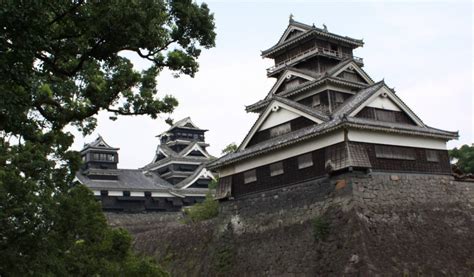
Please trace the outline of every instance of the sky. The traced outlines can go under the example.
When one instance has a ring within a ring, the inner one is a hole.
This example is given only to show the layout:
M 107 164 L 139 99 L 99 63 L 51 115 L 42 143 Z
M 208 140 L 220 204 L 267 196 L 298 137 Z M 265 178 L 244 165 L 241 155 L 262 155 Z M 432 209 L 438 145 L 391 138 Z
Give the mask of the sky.
M 163 72 L 158 79 L 159 95 L 172 94 L 178 99 L 179 105 L 171 117 L 176 120 L 189 116 L 198 127 L 209 130 L 206 134 L 206 140 L 210 145 L 208 151 L 215 156 L 220 156 L 223 148 L 234 141 L 239 145 L 257 118 L 257 114 L 245 112 L 245 106 L 264 98 L 277 79 L 266 77 L 266 68 L 273 66 L 272 59 L 261 59 L 260 52 L 274 45 L 287 27 L 289 15 L 293 14 L 295 20 L 320 27 L 325 24 L 330 32 L 364 40 L 365 46 L 355 50 L 353 55 L 364 58 L 364 70 L 376 81 L 383 79 L 389 87 L 395 88 L 397 95 L 429 126 L 452 131 L 459 131 L 461 139 L 447 143 L 449 148 L 473 143 L 474 71 L 473 44 L 473 4 L 469 1 L 429 2 L 408 1 L 332 2 L 304 1 L 206 1 L 215 17 L 217 38 L 215 48 L 204 50 L 199 58 L 200 70 L 193 79 L 187 76 L 175 78 L 167 71 Z M 93 134 L 85 137 L 77 132 L 73 132 L 76 137 L 73 149 L 80 150 L 84 144 L 93 141 L 99 133 L 108 144 L 119 148 L 119 168 L 137 168 L 146 165 L 153 159 L 158 142 L 157 135 L 166 130 L 165 115 L 155 120 L 144 116 L 122 117 L 115 121 L 109 120 L 107 112 L 101 112 L 98 116 L 98 126 Z M 136 69 L 146 68 L 148 64 L 135 56 L 126 54 L 133 62 Z

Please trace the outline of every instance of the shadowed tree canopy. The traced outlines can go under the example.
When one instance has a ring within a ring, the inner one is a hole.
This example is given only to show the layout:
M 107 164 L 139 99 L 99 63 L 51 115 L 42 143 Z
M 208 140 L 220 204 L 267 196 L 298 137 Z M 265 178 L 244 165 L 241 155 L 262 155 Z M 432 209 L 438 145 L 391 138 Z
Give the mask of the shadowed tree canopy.
M 158 274 L 156 266 L 129 253 L 129 236 L 121 231 L 107 229 L 105 220 L 92 195 L 78 185 L 72 187 L 75 172 L 81 167 L 78 153 L 69 149 L 75 137 L 64 129 L 73 125 L 85 134 L 91 133 L 96 125 L 96 114 L 105 109 L 114 117 L 121 115 L 148 115 L 155 119 L 160 113 L 171 113 L 178 104 L 176 98 L 158 92 L 156 78 L 166 67 L 177 76 L 182 74 L 194 76 L 198 69 L 198 59 L 202 48 L 212 48 L 215 43 L 214 20 L 206 4 L 199 4 L 185 0 L 150 1 L 3 1 L 0 7 L 0 142 L 0 269 L 0 275 L 100 275 Z M 134 69 L 131 61 L 122 54 L 127 50 L 150 62 L 150 67 L 140 72 Z
M 466 144 L 467 145 L 462 145 L 459 149 L 455 148 L 449 151 L 451 158 L 455 158 L 456 160 L 455 164 L 462 172 L 474 174 L 474 144 L 470 145 L 470 146 Z

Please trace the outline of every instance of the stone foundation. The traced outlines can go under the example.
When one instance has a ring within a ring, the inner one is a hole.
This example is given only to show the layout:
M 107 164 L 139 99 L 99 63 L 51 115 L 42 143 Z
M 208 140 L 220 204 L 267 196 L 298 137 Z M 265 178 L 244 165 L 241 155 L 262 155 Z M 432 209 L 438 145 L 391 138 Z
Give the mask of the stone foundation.
M 180 214 L 108 214 L 110 225 L 126 227 L 134 236 L 134 246 L 140 252 L 154 257 L 175 276 L 309 276 L 348 275 L 367 276 L 372 275 L 395 276 L 420 274 L 430 276 L 469 276 L 474 273 L 474 183 L 457 182 L 448 176 L 385 173 L 359 174 L 353 173 L 322 179 L 243 197 L 237 200 L 221 202 L 220 215 L 212 220 L 195 224 L 183 225 Z M 323 239 L 317 235 L 327 232 Z M 315 221 L 324 223 L 318 225 Z

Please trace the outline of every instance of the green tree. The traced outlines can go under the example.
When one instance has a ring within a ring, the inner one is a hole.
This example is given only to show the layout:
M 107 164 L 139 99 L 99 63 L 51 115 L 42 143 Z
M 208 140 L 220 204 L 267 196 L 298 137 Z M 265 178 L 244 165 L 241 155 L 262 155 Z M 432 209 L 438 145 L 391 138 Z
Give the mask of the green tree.
M 459 149 L 455 148 L 449 151 L 450 157 L 456 159 L 456 162 L 454 163 L 459 169 L 465 173 L 470 173 L 474 174 L 474 144 L 470 145 L 470 146 L 466 144 L 467 145 L 462 145 Z
M 148 115 L 155 119 L 160 113 L 171 113 L 178 103 L 174 97 L 167 95 L 158 96 L 156 77 L 165 67 L 178 76 L 182 74 L 194 76 L 198 69 L 197 59 L 202 49 L 213 47 L 215 43 L 214 20 L 206 4 L 197 4 L 189 0 L 121 1 L 3 1 L 0 10 L 0 119 L 0 276 L 57 275 L 161 275 L 161 270 L 150 261 L 133 255 L 130 251 L 130 236 L 123 231 L 108 228 L 102 213 L 90 192 L 80 185 L 73 186 L 75 172 L 81 167 L 78 153 L 69 149 L 75 137 L 64 129 L 73 125 L 85 134 L 90 134 L 96 126 L 96 115 L 100 110 L 110 111 L 112 119 L 119 115 Z M 139 72 L 133 68 L 132 62 L 121 54 L 125 51 L 132 52 L 151 64 L 146 70 Z
M 228 145 L 222 150 L 221 154 L 227 154 L 232 153 L 236 151 L 238 147 L 236 144 L 237 143 L 232 143 Z

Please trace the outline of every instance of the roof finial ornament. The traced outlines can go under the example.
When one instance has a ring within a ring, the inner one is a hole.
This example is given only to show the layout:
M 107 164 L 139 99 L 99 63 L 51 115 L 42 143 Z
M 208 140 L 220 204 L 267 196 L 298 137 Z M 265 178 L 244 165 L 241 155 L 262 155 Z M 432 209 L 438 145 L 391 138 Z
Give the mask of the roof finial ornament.
M 328 32 L 327 26 L 323 23 L 323 28 L 325 32 Z
M 293 16 L 294 18 L 294 16 L 291 12 L 289 16 L 289 21 L 290 23 L 294 22 Z

